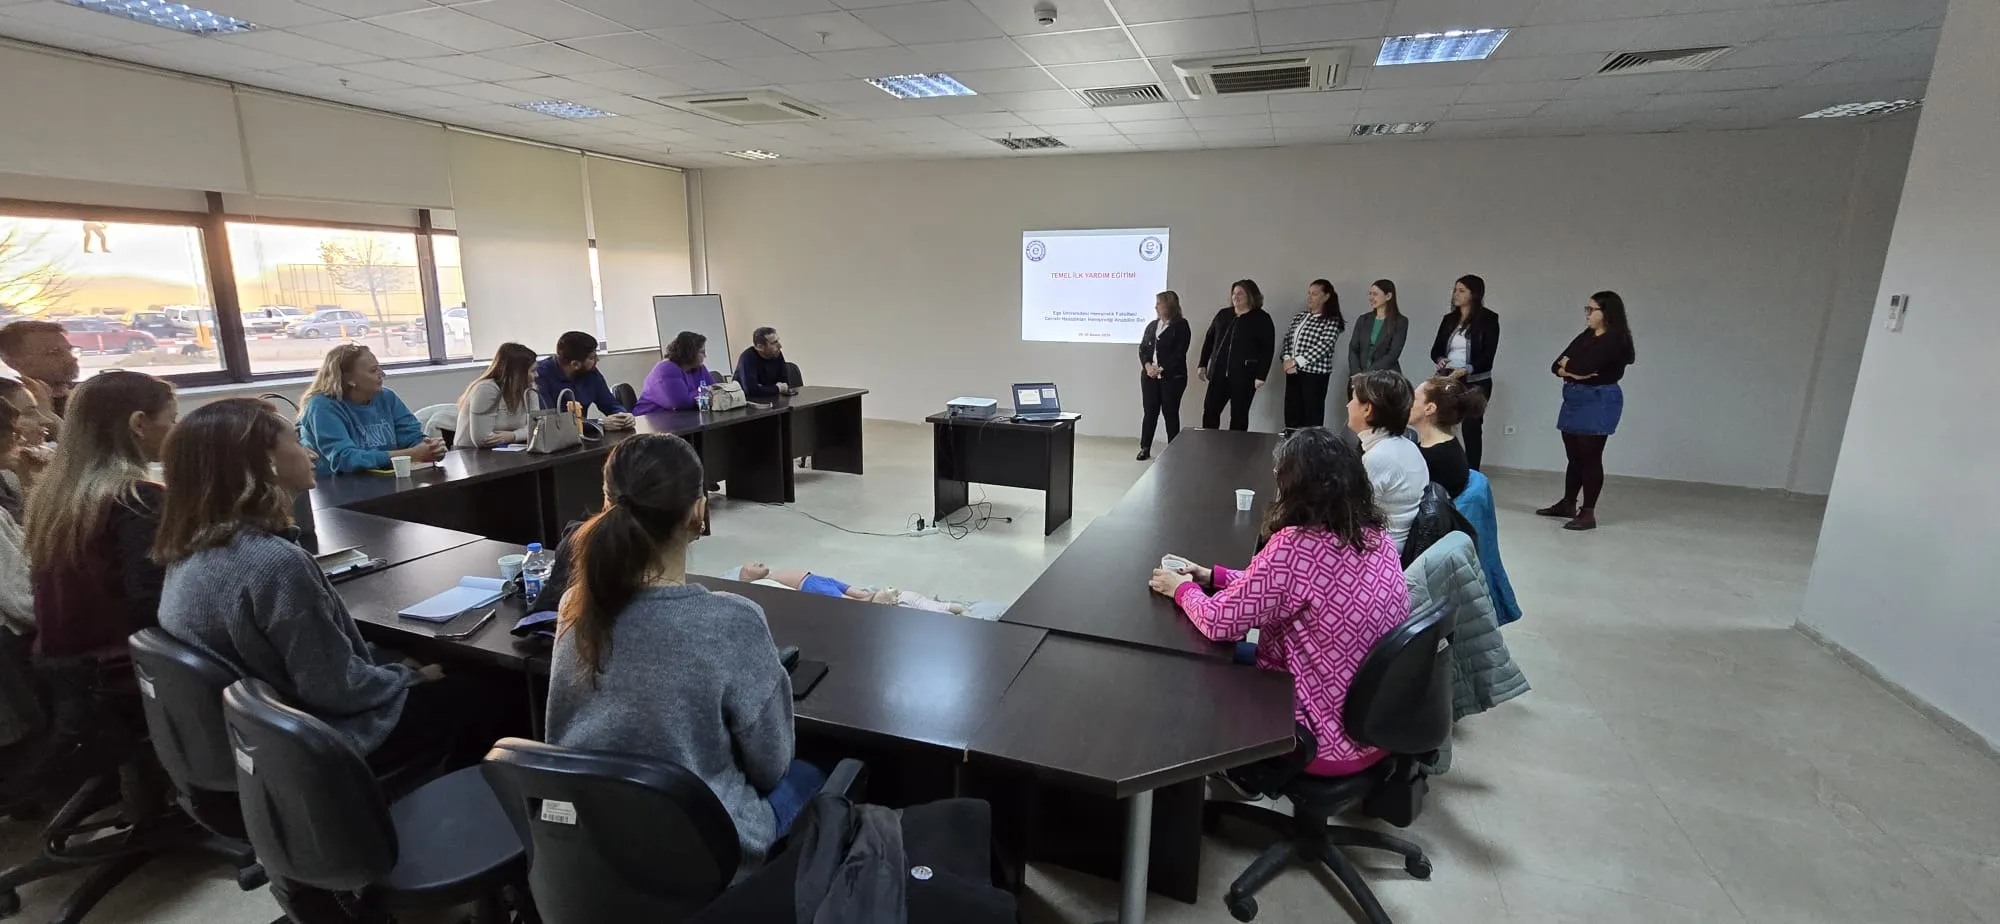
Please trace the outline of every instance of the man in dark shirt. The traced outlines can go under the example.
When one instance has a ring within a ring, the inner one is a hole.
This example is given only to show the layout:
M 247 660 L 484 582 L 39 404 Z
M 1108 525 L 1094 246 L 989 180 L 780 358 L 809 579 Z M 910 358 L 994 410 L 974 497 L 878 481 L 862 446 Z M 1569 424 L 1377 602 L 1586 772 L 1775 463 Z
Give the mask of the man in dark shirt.
M 53 441 L 60 437 L 61 421 L 69 393 L 80 377 L 79 361 L 63 327 L 55 323 L 34 319 L 14 321 L 0 328 L 0 361 L 17 373 L 37 405 L 35 416 L 45 431 L 45 439 Z
M 780 340 L 775 329 L 771 327 L 759 327 L 753 333 L 753 346 L 741 353 L 737 366 L 736 377 L 747 395 L 753 397 L 766 397 L 790 394 L 792 390 L 788 382 L 787 363 L 782 353 Z
M 555 354 L 538 362 L 534 370 L 534 381 L 541 408 L 557 410 L 559 397 L 566 388 L 587 411 L 594 406 L 606 414 L 605 425 L 613 430 L 632 426 L 632 417 L 618 400 L 597 366 L 597 338 L 588 332 L 570 331 L 559 337 Z

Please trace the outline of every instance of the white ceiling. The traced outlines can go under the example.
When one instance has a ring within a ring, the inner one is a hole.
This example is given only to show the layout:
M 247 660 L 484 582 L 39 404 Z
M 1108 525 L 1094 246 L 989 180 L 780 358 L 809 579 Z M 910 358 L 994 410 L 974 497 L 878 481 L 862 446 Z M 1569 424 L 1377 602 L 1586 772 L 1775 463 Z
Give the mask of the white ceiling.
M 1033 0 L 575 0 L 188 0 L 266 28 L 230 37 L 196 38 L 47 0 L 0 0 L 0 35 L 195 74 L 585 149 L 684 166 L 744 166 L 722 152 L 757 147 L 782 154 L 776 163 L 1047 154 L 1009 152 L 989 138 L 1053 134 L 1080 152 L 1229 148 L 1348 141 L 1353 122 L 1437 121 L 1427 137 L 1510 136 L 1749 128 L 1777 124 L 1833 103 L 1922 96 L 1946 0 L 1056 0 L 1061 16 L 1048 30 L 1034 22 Z M 1173 57 L 1331 46 L 1352 45 L 1356 65 L 1347 89 L 1329 92 L 1190 100 L 1170 68 Z M 650 98 L 761 87 L 783 91 L 832 112 L 825 122 L 741 128 L 669 109 Z M 1454 28 L 1503 27 L 1514 30 L 1487 61 L 1371 68 L 1383 36 Z M 1594 74 L 1609 52 L 1729 44 L 1737 49 L 1700 72 L 1619 76 Z M 896 100 L 859 78 L 940 70 L 955 75 L 981 95 L 937 100 Z M 1143 82 L 1160 82 L 1175 102 L 1090 110 L 1070 91 Z M 617 112 L 617 118 L 567 122 L 508 105 L 554 97 Z

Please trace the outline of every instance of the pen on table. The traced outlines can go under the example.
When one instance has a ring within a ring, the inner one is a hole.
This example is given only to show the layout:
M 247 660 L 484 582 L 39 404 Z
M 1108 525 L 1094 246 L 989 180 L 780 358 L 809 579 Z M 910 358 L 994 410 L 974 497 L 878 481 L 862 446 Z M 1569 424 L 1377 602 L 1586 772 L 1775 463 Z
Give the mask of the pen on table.
M 486 611 L 470 628 L 459 632 L 447 633 L 436 633 L 432 637 L 438 639 L 465 639 L 479 632 L 487 623 L 491 621 L 497 612 L 497 608 Z

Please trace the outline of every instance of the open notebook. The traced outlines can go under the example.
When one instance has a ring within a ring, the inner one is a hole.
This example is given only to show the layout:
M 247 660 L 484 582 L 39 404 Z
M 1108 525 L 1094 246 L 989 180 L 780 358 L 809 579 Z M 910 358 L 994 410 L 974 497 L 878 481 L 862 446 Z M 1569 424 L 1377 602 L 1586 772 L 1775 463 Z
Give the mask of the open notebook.
M 447 622 L 468 610 L 493 604 L 504 596 L 504 582 L 499 577 L 462 577 L 457 586 L 400 610 L 398 616 L 432 622 Z

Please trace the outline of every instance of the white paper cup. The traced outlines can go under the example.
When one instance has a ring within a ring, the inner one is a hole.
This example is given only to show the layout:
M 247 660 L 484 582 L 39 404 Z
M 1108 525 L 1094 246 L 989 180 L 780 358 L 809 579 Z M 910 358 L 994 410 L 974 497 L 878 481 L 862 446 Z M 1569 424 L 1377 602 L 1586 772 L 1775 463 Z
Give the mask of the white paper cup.
M 497 558 L 500 575 L 503 580 L 512 580 L 521 574 L 524 566 L 525 556 L 520 554 L 510 554 Z
M 1235 493 L 1236 503 L 1236 507 L 1238 511 L 1248 511 L 1252 509 L 1255 492 L 1250 489 L 1237 489 Z
M 411 476 L 412 470 L 412 459 L 408 456 L 397 456 L 391 458 L 391 467 L 395 476 L 399 478 L 406 478 Z

